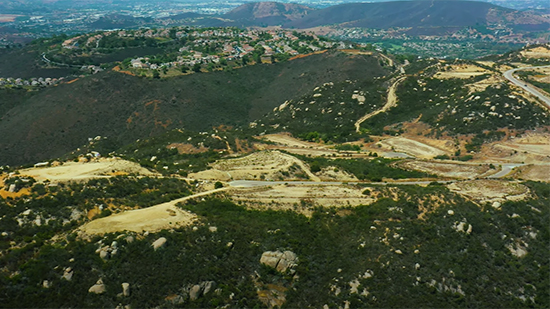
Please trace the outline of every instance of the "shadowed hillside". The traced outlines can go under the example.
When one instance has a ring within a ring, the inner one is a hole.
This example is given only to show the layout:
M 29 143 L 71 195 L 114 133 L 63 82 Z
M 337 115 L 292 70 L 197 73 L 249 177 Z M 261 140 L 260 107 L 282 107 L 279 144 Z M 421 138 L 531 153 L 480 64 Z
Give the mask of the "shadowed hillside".
M 225 18 L 238 21 L 244 24 L 257 25 L 278 25 L 302 18 L 315 9 L 301 5 L 289 3 L 267 2 L 257 2 L 253 3 L 247 3 L 238 7 L 222 16 Z
M 380 67 L 378 58 L 370 56 L 350 56 L 340 53 L 328 53 L 272 65 L 258 65 L 228 72 L 203 73 L 162 80 L 152 80 L 111 72 L 105 72 L 91 77 L 83 78 L 71 84 L 66 84 L 46 89 L 30 97 L 23 95 L 11 95 L 18 102 L 12 102 L 13 108 L 4 110 L 0 120 L 0 131 L 6 134 L 0 142 L 0 164 L 15 164 L 30 163 L 62 155 L 86 143 L 88 137 L 107 136 L 119 146 L 147 136 L 152 136 L 174 128 L 182 128 L 194 130 L 205 130 L 221 124 L 242 125 L 261 116 L 287 100 L 303 95 L 315 87 L 327 82 L 362 79 L 385 75 L 386 71 Z

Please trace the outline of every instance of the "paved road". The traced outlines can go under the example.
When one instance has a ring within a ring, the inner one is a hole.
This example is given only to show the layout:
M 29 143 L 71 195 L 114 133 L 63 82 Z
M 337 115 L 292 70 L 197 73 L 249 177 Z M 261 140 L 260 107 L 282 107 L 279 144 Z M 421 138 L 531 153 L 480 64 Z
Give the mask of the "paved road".
M 525 67 L 517 68 L 509 70 L 504 73 L 504 77 L 516 85 L 522 88 L 537 97 L 545 103 L 549 109 L 550 107 L 550 97 L 549 97 L 533 87 L 533 86 L 527 83 L 516 78 L 513 74 L 518 71 L 523 70 L 527 70 L 537 68 L 545 68 L 550 67 L 550 65 L 545 66 L 531 67 Z
M 507 163 L 502 163 L 501 166 L 501 171 L 487 177 L 488 178 L 494 179 L 495 178 L 500 178 L 504 177 L 510 173 L 514 168 L 525 165 L 526 164 Z

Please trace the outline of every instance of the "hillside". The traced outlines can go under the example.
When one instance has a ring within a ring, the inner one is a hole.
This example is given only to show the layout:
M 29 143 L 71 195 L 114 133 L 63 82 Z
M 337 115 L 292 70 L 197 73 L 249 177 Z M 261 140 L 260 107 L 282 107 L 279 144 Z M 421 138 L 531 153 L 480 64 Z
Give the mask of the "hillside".
M 284 27 L 307 28 L 335 24 L 347 27 L 363 27 L 385 29 L 396 27 L 429 28 L 447 28 L 494 24 L 500 23 L 510 25 L 525 27 L 537 25 L 548 28 L 549 20 L 541 15 L 504 8 L 484 2 L 451 0 L 452 1 L 402 1 L 374 3 L 351 3 L 338 5 L 314 11 L 300 19 L 287 23 Z
M 223 18 L 230 19 L 246 25 L 257 25 L 264 26 L 279 25 L 300 19 L 315 10 L 306 6 L 290 3 L 268 2 L 254 2 L 252 3 L 246 3 L 223 15 Z
M 387 71 L 381 67 L 376 57 L 366 56 L 353 56 L 335 52 L 311 56 L 286 62 L 268 65 L 256 65 L 231 71 L 195 74 L 160 80 L 141 78 L 110 71 L 83 78 L 71 83 L 45 89 L 31 96 L 11 94 L 19 102 L 12 102 L 13 108 L 3 110 L 0 123 L 0 131 L 5 133 L 0 142 L 0 161 L 4 164 L 15 164 L 30 163 L 62 155 L 86 143 L 88 138 L 98 136 L 110 137 L 113 142 L 120 146 L 141 138 L 152 136 L 173 128 L 182 128 L 199 131 L 223 124 L 232 126 L 245 125 L 286 101 L 305 94 L 311 89 L 328 82 L 339 82 L 350 79 L 369 78 L 385 75 Z

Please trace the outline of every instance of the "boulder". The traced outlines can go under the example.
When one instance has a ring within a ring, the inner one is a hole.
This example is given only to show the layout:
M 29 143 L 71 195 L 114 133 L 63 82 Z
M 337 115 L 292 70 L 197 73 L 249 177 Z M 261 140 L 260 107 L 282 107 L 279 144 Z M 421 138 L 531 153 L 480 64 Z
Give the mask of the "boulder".
M 106 290 L 106 288 L 101 278 L 96 282 L 96 284 L 89 288 L 88 292 L 90 293 L 101 294 L 105 292 Z
M 217 284 L 213 281 L 208 281 L 204 282 L 200 285 L 203 285 L 203 295 L 205 295 L 207 294 L 214 289 L 215 289 L 216 285 Z
M 123 293 L 122 291 L 123 296 L 127 297 L 130 296 L 130 284 L 128 283 L 122 283 L 122 285 Z
M 73 272 L 72 268 L 70 267 L 69 267 L 65 269 L 62 278 L 68 281 L 70 281 L 72 280 Z
M 291 270 L 297 265 L 298 259 L 295 253 L 291 251 L 286 251 L 282 252 L 278 251 L 266 251 L 261 255 L 260 263 L 276 269 L 276 270 L 280 272 L 284 272 L 290 269 Z
M 43 288 L 50 288 L 52 285 L 52 283 L 47 280 L 44 280 L 42 284 Z
M 152 247 L 153 247 L 155 251 L 160 248 L 164 246 L 167 241 L 167 239 L 163 237 L 160 238 L 153 242 Z
M 201 293 L 201 286 L 199 285 L 195 285 L 191 287 L 189 291 L 189 296 L 192 301 L 197 300 Z

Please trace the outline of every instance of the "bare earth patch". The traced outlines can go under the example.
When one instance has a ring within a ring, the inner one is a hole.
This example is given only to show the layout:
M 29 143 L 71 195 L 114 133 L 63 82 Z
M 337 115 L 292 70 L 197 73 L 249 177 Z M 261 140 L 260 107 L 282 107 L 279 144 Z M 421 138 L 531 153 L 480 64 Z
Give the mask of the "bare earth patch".
M 142 167 L 136 163 L 120 159 L 106 158 L 91 162 L 67 162 L 62 165 L 52 167 L 32 168 L 20 170 L 20 174 L 32 177 L 39 181 L 49 180 L 53 182 L 83 181 L 94 178 L 108 177 L 133 173 L 148 176 L 157 175 Z
M 381 146 L 386 146 L 386 149 L 390 149 L 394 151 L 403 152 L 416 157 L 421 158 L 432 158 L 439 155 L 443 155 L 447 154 L 445 151 L 423 143 L 410 139 L 402 137 L 394 137 L 378 142 Z
M 242 202 L 249 207 L 254 209 L 263 210 L 271 209 L 284 211 L 289 210 L 301 213 L 307 216 L 311 216 L 314 206 L 335 207 L 343 207 L 363 205 L 369 205 L 377 200 L 371 196 L 366 196 L 362 194 L 364 189 L 341 185 L 283 185 L 285 184 L 266 187 L 260 187 L 252 189 L 235 189 L 230 192 L 232 199 L 238 203 Z
M 222 160 L 216 162 L 211 165 L 212 169 L 190 174 L 189 178 L 212 180 L 228 180 L 232 179 L 247 180 L 258 180 L 263 179 L 267 180 L 296 179 L 296 175 L 302 175 L 314 181 L 319 181 L 319 178 L 310 171 L 308 166 L 300 160 L 293 156 L 276 151 L 260 151 L 241 158 Z
M 528 197 L 530 192 L 529 188 L 519 183 L 497 180 L 476 180 L 472 181 L 468 181 L 453 183 L 446 186 L 452 191 L 462 195 L 469 199 L 472 199 L 481 202 L 493 202 L 498 201 L 500 202 L 509 200 L 512 201 L 524 200 Z
M 516 172 L 511 176 L 517 179 L 524 179 L 536 181 L 550 182 L 550 165 L 528 165 L 526 166 L 518 167 Z
M 416 161 L 406 161 L 399 164 L 400 166 L 404 168 L 416 170 L 433 174 L 443 177 L 465 179 L 470 179 L 478 177 L 488 172 L 491 168 L 487 165 L 481 165 L 467 164 L 435 162 L 420 161 L 414 160 Z
M 167 203 L 147 208 L 128 211 L 102 218 L 94 220 L 86 224 L 79 228 L 79 236 L 85 238 L 90 235 L 101 235 L 107 233 L 121 232 L 126 230 L 140 233 L 145 231 L 154 232 L 169 228 L 176 228 L 192 224 L 198 218 L 194 214 L 184 211 L 170 203 Z

